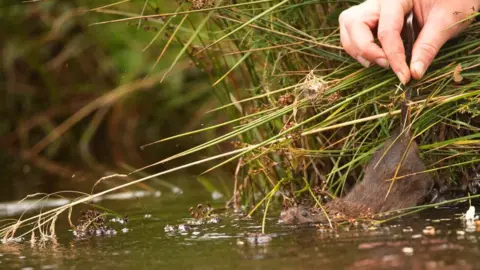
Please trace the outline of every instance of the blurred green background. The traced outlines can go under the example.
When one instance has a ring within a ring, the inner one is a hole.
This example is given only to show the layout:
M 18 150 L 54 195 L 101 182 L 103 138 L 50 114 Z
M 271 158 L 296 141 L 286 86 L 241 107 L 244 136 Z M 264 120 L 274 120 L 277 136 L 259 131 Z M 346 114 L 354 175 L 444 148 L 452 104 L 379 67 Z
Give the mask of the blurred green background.
M 151 146 L 141 150 L 142 145 L 176 134 L 204 126 L 221 119 L 222 115 L 205 112 L 218 106 L 218 101 L 212 93 L 205 73 L 194 65 L 188 57 L 182 58 L 160 84 L 160 77 L 170 65 L 180 49 L 178 40 L 172 40 L 158 64 L 154 65 L 170 38 L 167 31 L 159 32 L 165 24 L 162 18 L 95 25 L 90 24 L 124 17 L 112 13 L 116 6 L 98 11 L 93 9 L 117 2 L 111 1 L 77 1 L 3 2 L 0 11 L 0 143 L 1 181 L 0 198 L 8 200 L 21 197 L 34 192 L 49 192 L 74 186 L 79 190 L 83 185 L 87 190 L 97 178 L 113 172 L 124 172 L 133 167 L 141 167 L 190 147 L 214 135 L 210 132 L 178 139 L 171 142 Z M 179 6 L 173 1 L 152 0 L 121 3 L 123 13 L 128 10 L 135 14 L 148 14 L 172 11 Z M 115 97 L 111 102 L 102 101 L 66 128 L 54 142 L 40 146 L 47 135 L 57 132 L 62 123 L 71 123 L 72 116 L 96 100 L 130 86 L 134 87 L 130 93 Z M 152 81 L 145 87 L 136 89 L 135 85 L 141 84 L 148 80 Z M 155 171 L 165 168 L 159 165 Z M 173 26 L 177 19 L 172 18 Z

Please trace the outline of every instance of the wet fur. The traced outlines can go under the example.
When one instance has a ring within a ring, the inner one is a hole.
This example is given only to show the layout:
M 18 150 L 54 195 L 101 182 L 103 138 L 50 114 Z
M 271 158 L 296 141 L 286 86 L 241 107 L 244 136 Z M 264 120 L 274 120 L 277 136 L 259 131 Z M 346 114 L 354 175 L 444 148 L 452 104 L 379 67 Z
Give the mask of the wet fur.
M 354 187 L 344 198 L 336 199 L 323 206 L 331 218 L 336 219 L 345 219 L 352 218 L 367 217 L 372 214 L 405 208 L 418 205 L 423 202 L 427 194 L 433 186 L 434 182 L 428 173 L 423 173 L 426 169 L 419 155 L 419 151 L 417 145 L 408 132 L 401 133 L 399 129 L 387 140 L 382 148 L 376 151 L 366 167 L 363 180 Z M 324 213 L 318 208 L 309 208 L 300 206 L 288 209 L 281 214 L 280 220 L 286 224 L 297 223 L 322 222 L 326 221 Z M 391 180 L 393 179 L 398 166 L 402 160 L 404 153 L 407 153 L 397 173 L 397 177 L 413 174 L 416 174 L 395 180 L 391 187 Z
M 382 148 L 374 154 L 371 160 L 365 170 L 364 176 L 364 180 L 356 185 L 353 190 L 343 199 L 348 202 L 362 204 L 371 208 L 374 213 L 382 212 L 414 206 L 422 202 L 432 187 L 434 182 L 428 173 L 423 173 L 426 169 L 419 155 L 418 146 L 408 133 L 399 134 L 402 133 L 398 129 L 386 142 Z M 397 177 L 413 174 L 416 174 L 399 179 L 395 179 L 388 196 L 386 197 L 391 184 L 391 180 L 394 176 L 398 166 L 402 160 L 405 152 L 407 153 L 397 173 Z

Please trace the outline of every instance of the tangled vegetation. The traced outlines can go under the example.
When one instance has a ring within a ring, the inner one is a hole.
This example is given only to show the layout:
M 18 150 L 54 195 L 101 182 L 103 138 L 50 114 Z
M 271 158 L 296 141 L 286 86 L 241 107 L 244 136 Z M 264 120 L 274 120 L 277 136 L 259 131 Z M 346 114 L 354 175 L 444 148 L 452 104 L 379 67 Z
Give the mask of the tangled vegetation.
M 80 197 L 62 211 L 107 193 L 174 171 L 204 163 L 217 161 L 205 174 L 226 164 L 234 164 L 234 195 L 229 205 L 251 214 L 260 209 L 267 215 L 269 207 L 274 203 L 292 204 L 300 198 L 311 196 L 316 202 L 343 194 L 362 177 L 362 168 L 399 123 L 401 86 L 392 71 L 377 67 L 363 68 L 341 49 L 337 24 L 339 12 L 358 1 L 295 0 L 223 1 L 195 1 L 179 2 L 177 8 L 168 13 L 159 14 L 148 0 L 139 13 L 132 13 L 126 0 L 91 10 L 113 17 L 93 23 L 89 27 L 104 27 L 108 24 L 123 24 L 136 23 L 158 28 L 157 34 L 146 46 L 160 42 L 165 45 L 158 53 L 157 64 L 162 60 L 171 44 L 179 44 L 180 49 L 164 71 L 154 72 L 155 63 L 147 77 L 162 81 L 169 76 L 182 58 L 187 57 L 210 79 L 212 93 L 223 105 L 209 112 L 228 115 L 228 120 L 218 124 L 160 140 L 159 143 L 226 127 L 228 131 L 220 136 L 143 168 L 149 168 L 200 153 L 220 145 L 231 144 L 231 150 L 164 171 L 91 195 Z M 412 100 L 409 105 L 412 115 L 412 133 L 418 143 L 428 171 L 440 186 L 468 186 L 476 172 L 475 166 L 479 162 L 480 112 L 480 24 L 474 21 L 469 28 L 442 49 L 422 80 L 413 82 Z M 9 237 L 12 227 L 4 227 L 0 233 Z M 31 220 L 26 219 L 12 226 L 30 225 Z M 473 20 L 477 14 L 466 14 L 467 19 Z M 58 213 L 58 208 L 44 213 Z

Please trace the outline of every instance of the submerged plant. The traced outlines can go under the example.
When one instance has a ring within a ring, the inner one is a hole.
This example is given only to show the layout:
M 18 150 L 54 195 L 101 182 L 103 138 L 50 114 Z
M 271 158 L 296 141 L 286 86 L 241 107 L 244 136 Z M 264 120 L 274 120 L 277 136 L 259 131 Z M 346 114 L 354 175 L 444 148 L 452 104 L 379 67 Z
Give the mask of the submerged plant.
M 77 225 L 74 226 L 73 230 L 73 234 L 78 238 L 84 238 L 90 236 L 107 236 L 116 235 L 117 231 L 108 225 L 108 213 L 102 213 L 94 209 L 90 209 L 81 213 L 77 220 Z M 122 223 L 126 223 L 128 221 L 128 217 L 124 219 L 122 219 Z
M 235 149 L 148 176 L 74 202 L 83 203 L 97 196 L 174 171 L 204 163 L 219 162 L 204 173 L 209 172 L 228 163 L 237 162 L 234 174 L 234 195 L 231 206 L 253 213 L 263 208 L 265 218 L 270 207 L 274 202 L 288 204 L 305 195 L 311 196 L 320 207 L 319 194 L 335 197 L 343 195 L 362 177 L 362 167 L 398 124 L 402 92 L 393 72 L 377 67 L 364 68 L 348 56 L 340 46 L 337 19 L 340 12 L 348 6 L 348 2 L 319 0 L 296 1 L 292 0 L 219 1 L 192 1 L 179 3 L 178 10 L 160 15 L 153 10 L 135 14 L 122 10 L 122 3 L 94 10 L 101 13 L 115 14 L 116 18 L 96 23 L 90 27 L 100 27 L 108 23 L 125 23 L 142 19 L 164 25 L 149 45 L 160 42 L 160 36 L 165 36 L 164 49 L 158 52 L 160 59 L 173 41 L 183 46 L 161 77 L 161 81 L 172 72 L 181 58 L 190 57 L 193 63 L 209 77 L 213 87 L 213 93 L 224 105 L 209 112 L 227 114 L 228 120 L 222 123 L 160 140 L 157 144 L 181 137 L 228 127 L 228 131 L 214 139 L 145 167 L 148 168 L 190 155 L 207 151 L 226 142 L 234 142 Z M 476 172 L 475 164 L 479 162 L 480 112 L 480 23 L 476 22 L 443 48 L 422 80 L 411 83 L 414 90 L 409 106 L 412 113 L 412 135 L 418 143 L 429 173 L 444 186 L 467 186 L 471 175 Z

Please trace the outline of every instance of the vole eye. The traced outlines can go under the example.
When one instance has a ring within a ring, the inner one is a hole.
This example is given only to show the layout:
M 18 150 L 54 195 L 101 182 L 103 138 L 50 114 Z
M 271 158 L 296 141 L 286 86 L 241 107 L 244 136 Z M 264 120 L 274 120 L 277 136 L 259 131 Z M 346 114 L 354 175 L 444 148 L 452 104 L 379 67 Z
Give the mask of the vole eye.
M 302 211 L 301 215 L 304 217 L 308 217 L 309 215 L 310 214 L 306 211 Z

